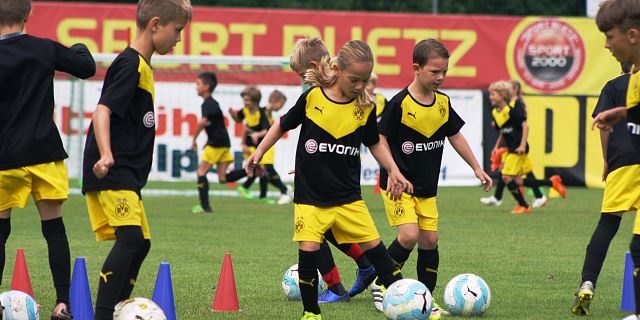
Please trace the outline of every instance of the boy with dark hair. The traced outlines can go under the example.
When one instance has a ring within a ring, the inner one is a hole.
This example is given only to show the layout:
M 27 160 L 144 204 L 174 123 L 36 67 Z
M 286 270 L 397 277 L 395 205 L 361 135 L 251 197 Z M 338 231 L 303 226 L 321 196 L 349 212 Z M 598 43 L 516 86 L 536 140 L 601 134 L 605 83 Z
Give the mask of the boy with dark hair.
M 181 32 L 191 19 L 191 5 L 189 0 L 140 0 L 137 9 L 137 34 L 131 45 L 119 54 L 108 69 L 98 104 L 93 114 L 85 145 L 83 167 L 83 191 L 85 195 L 92 227 L 98 241 L 116 240 L 105 260 L 100 273 L 96 303 L 95 320 L 112 319 L 115 306 L 117 302 L 130 297 L 140 268 L 150 249 L 150 234 L 144 207 L 141 198 L 141 190 L 146 183 L 151 169 L 155 135 L 154 92 L 154 79 L 150 61 L 153 53 L 166 54 L 181 40 Z
M 196 91 L 204 100 L 201 106 L 202 118 L 196 127 L 195 133 L 192 142 L 192 150 L 197 151 L 197 137 L 205 129 L 208 139 L 203 152 L 202 158 L 197 170 L 197 182 L 200 204 L 192 208 L 192 213 L 211 213 L 212 211 L 209 201 L 209 184 L 206 175 L 211 169 L 214 164 L 217 168 L 218 180 L 221 183 L 233 182 L 246 176 L 244 169 L 237 169 L 227 173 L 228 165 L 233 162 L 233 158 L 230 152 L 230 139 L 224 121 L 224 117 L 217 101 L 213 99 L 212 94 L 217 84 L 217 80 L 216 75 L 212 72 L 204 72 L 199 74 L 196 80 Z
M 0 282 L 5 262 L 5 244 L 11 232 L 10 217 L 13 206 L 24 208 L 32 194 L 40 216 L 43 237 L 47 240 L 49 262 L 56 294 L 56 300 L 51 318 L 71 320 L 69 298 L 70 276 L 70 251 L 60 206 L 68 198 L 68 174 L 63 160 L 68 157 L 53 118 L 54 107 L 53 84 L 54 72 L 58 70 L 85 79 L 95 75 L 95 63 L 86 45 L 76 44 L 68 48 L 52 40 L 34 37 L 24 33 L 24 27 L 31 13 L 31 0 L 1 0 L 0 5 L 0 83 L 0 178 Z

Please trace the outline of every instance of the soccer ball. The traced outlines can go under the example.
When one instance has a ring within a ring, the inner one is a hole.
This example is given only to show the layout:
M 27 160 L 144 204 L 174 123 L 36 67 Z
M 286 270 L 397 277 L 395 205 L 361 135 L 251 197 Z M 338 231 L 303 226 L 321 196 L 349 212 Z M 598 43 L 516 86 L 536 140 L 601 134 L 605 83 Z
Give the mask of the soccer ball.
M 286 297 L 290 300 L 301 300 L 301 295 L 298 283 L 299 279 L 298 268 L 298 264 L 294 264 L 285 272 L 281 283 Z M 323 292 L 325 284 L 323 279 L 320 273 L 318 271 L 318 296 Z
M 161 308 L 154 302 L 145 298 L 131 298 L 120 302 L 115 306 L 115 310 L 113 316 L 113 320 L 166 320 L 166 317 Z
M 390 320 L 424 320 L 428 318 L 431 312 L 432 306 L 432 297 L 430 292 L 422 282 L 412 279 L 402 279 L 395 282 L 387 289 L 383 299 L 383 308 L 385 317 Z
M 486 312 L 489 306 L 491 295 L 489 287 L 483 279 L 476 275 L 472 274 L 460 274 L 449 281 L 445 289 L 443 299 L 447 310 L 452 314 L 458 316 L 479 316 Z
M 39 320 L 38 308 L 34 299 L 24 292 L 13 290 L 0 294 L 0 303 L 4 309 L 2 312 L 2 319 L 27 320 Z

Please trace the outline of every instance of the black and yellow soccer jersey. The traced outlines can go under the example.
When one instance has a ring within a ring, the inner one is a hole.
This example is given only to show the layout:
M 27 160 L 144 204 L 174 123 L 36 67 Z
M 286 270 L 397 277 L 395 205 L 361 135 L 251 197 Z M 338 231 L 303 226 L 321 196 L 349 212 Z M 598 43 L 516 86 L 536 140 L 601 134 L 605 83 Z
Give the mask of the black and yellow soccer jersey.
M 376 115 L 377 117 L 381 117 L 382 113 L 384 112 L 385 108 L 388 103 L 387 99 L 381 94 L 377 94 L 375 95 L 376 109 Z
M 627 119 L 626 123 L 633 143 L 638 151 L 640 152 L 640 72 L 636 71 L 630 76 L 626 99 L 626 105 L 628 109 Z
M 54 122 L 54 89 L 53 80 L 56 69 L 84 79 L 93 76 L 96 70 L 94 60 L 86 46 L 82 44 L 76 44 L 69 48 L 49 39 L 40 38 L 21 33 L 2 36 L 0 42 L 0 170 L 5 170 L 66 159 L 68 156 L 64 149 L 57 127 Z
M 515 106 L 506 105 L 503 109 L 499 111 L 495 108 L 492 109 L 492 117 L 495 123 L 495 128 L 500 131 L 509 150 L 509 152 L 514 152 L 520 145 L 523 132 L 522 125 L 524 121 L 525 123 L 527 118 L 525 112 L 521 105 L 516 104 Z M 525 151 L 527 154 L 529 150 L 529 146 L 527 142 Z
M 265 109 L 259 107 L 257 111 L 253 113 L 251 113 L 249 108 L 245 106 L 238 114 L 238 119 L 245 122 L 247 130 L 245 131 L 245 135 L 243 138 L 245 144 L 250 147 L 256 147 L 262 140 L 262 138 L 258 140 L 258 144 L 254 144 L 252 140 L 248 137 L 251 133 L 258 132 L 264 130 L 268 130 L 270 127 L 270 123 L 269 119 L 265 113 Z
M 110 136 L 111 148 L 115 163 L 109 170 L 107 176 L 102 179 L 97 179 L 93 172 L 93 165 L 99 160 L 100 156 L 92 123 L 89 128 L 85 145 L 83 165 L 83 192 L 109 190 L 131 190 L 138 193 L 146 183 L 151 169 L 155 135 L 154 92 L 154 82 L 153 71 L 148 62 L 136 51 L 129 47 L 117 56 L 107 71 L 100 98 L 98 103 L 107 107 L 112 111 L 110 118 Z
M 355 100 L 343 103 L 332 101 L 320 87 L 313 87 L 303 93 L 296 103 L 281 119 L 280 124 L 283 130 L 288 131 L 302 124 L 296 150 L 294 203 L 312 205 L 322 207 L 336 206 L 350 203 L 361 199 L 360 178 L 361 170 L 360 149 L 361 143 L 368 147 L 379 142 L 374 106 L 362 109 L 356 106 Z
M 626 122 L 621 122 L 613 126 L 613 131 L 610 133 L 607 146 L 607 165 L 610 172 L 621 167 L 636 164 L 640 164 L 640 152 L 634 148 L 631 138 L 630 132 L 628 131 Z M 609 81 L 604 86 L 592 115 L 594 117 L 601 112 L 617 107 L 625 105 L 628 86 L 630 75 L 623 75 Z
M 421 104 L 412 97 L 407 88 L 405 88 L 390 100 L 379 124 L 380 134 L 386 136 L 395 162 L 404 176 L 413 184 L 415 197 L 431 197 L 436 196 L 441 163 L 445 142 L 445 138 L 457 134 L 465 123 L 451 106 L 450 98 L 445 94 L 435 90 L 435 98 L 432 104 L 428 105 Z M 380 187 L 386 190 L 388 174 L 384 168 L 380 168 Z
M 202 103 L 201 109 L 203 118 L 207 118 L 208 121 L 205 127 L 206 132 L 208 137 L 207 144 L 213 147 L 230 147 L 230 139 L 224 121 L 224 117 L 218 102 L 210 96 Z

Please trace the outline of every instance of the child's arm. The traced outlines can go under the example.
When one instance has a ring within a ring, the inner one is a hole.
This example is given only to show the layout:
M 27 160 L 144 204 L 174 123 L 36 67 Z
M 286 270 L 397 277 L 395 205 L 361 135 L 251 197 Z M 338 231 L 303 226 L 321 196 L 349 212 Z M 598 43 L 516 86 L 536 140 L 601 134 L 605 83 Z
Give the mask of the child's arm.
M 607 157 L 607 150 L 610 133 L 609 131 L 601 130 L 600 129 L 600 134 L 601 146 L 604 163 L 602 175 L 602 182 L 606 181 L 606 178 L 609 172 L 608 170 Z
M 197 125 L 195 131 L 194 136 L 192 142 L 192 150 L 197 151 L 197 138 L 204 128 L 209 120 L 205 117 L 203 117 Z
M 392 201 L 398 200 L 402 197 L 402 193 L 405 192 L 409 194 L 413 194 L 413 186 L 402 174 L 394 161 L 389 148 L 386 137 L 383 135 L 379 135 L 380 139 L 378 143 L 368 146 L 371 153 L 380 165 L 388 172 L 387 193 Z
M 234 110 L 233 108 L 229 108 L 228 111 L 232 118 L 235 122 L 241 122 L 242 120 L 241 118 L 240 120 L 239 112 L 240 114 L 241 110 Z
M 75 44 L 69 48 L 68 48 L 61 44 L 54 41 L 53 43 L 56 54 L 56 63 L 55 68 L 57 70 L 65 72 L 82 79 L 86 79 L 95 75 L 96 69 L 95 62 L 91 54 L 86 45 L 79 43 Z
M 483 186 L 483 190 L 486 192 L 490 190 L 492 186 L 492 179 L 483 171 L 472 152 L 466 140 L 462 134 L 458 132 L 457 134 L 448 137 L 449 142 L 456 151 L 471 168 L 476 176 L 481 182 Z
M 522 135 L 520 144 L 515 150 L 517 154 L 524 154 L 526 151 L 526 147 L 528 136 L 529 127 L 525 120 L 524 122 L 523 120 L 522 124 Z
M 104 178 L 108 173 L 109 169 L 114 165 L 114 161 L 111 149 L 110 140 L 110 119 L 111 111 L 107 106 L 99 104 L 93 114 L 92 118 L 94 134 L 100 154 L 100 159 L 93 165 L 93 171 L 97 178 L 100 179 Z
M 627 118 L 627 107 L 621 106 L 601 112 L 593 119 L 591 128 L 593 129 L 596 127 L 601 130 L 609 131 L 613 131 L 613 125 Z
M 261 143 L 257 146 L 256 150 L 247 160 L 245 164 L 245 170 L 249 177 L 253 176 L 254 169 L 262 159 L 264 153 L 268 150 L 283 136 L 285 132 L 281 126 L 279 120 L 276 120 L 266 134 L 264 138 Z

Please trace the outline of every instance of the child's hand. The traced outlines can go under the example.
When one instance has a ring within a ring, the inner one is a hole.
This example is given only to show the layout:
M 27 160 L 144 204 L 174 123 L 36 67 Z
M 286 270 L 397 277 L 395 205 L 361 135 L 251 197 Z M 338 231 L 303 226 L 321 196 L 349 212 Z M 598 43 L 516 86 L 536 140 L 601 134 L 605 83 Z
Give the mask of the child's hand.
M 263 155 L 258 153 L 259 152 L 255 152 L 248 157 L 244 166 L 245 171 L 247 174 L 247 176 L 251 177 L 254 175 L 254 171 L 259 164 L 259 163 L 262 159 Z
M 489 175 L 485 172 L 483 170 L 479 169 L 479 170 L 473 172 L 480 181 L 483 187 L 483 192 L 487 192 L 492 188 L 492 184 L 493 182 Z
M 627 115 L 627 107 L 617 107 L 612 109 L 607 110 L 600 113 L 593 119 L 591 128 L 593 129 L 597 127 L 598 129 L 611 132 L 613 130 L 613 126 L 620 121 L 626 119 Z
M 413 194 L 413 185 L 398 171 L 390 171 L 389 174 L 387 184 L 387 188 L 386 192 L 389 197 L 392 201 L 400 200 L 402 197 L 402 193 L 404 192 L 408 194 Z
M 114 165 L 114 161 L 113 157 L 111 154 L 102 156 L 101 157 L 93 166 L 93 171 L 95 175 L 98 179 L 102 179 L 107 175 L 110 168 Z

